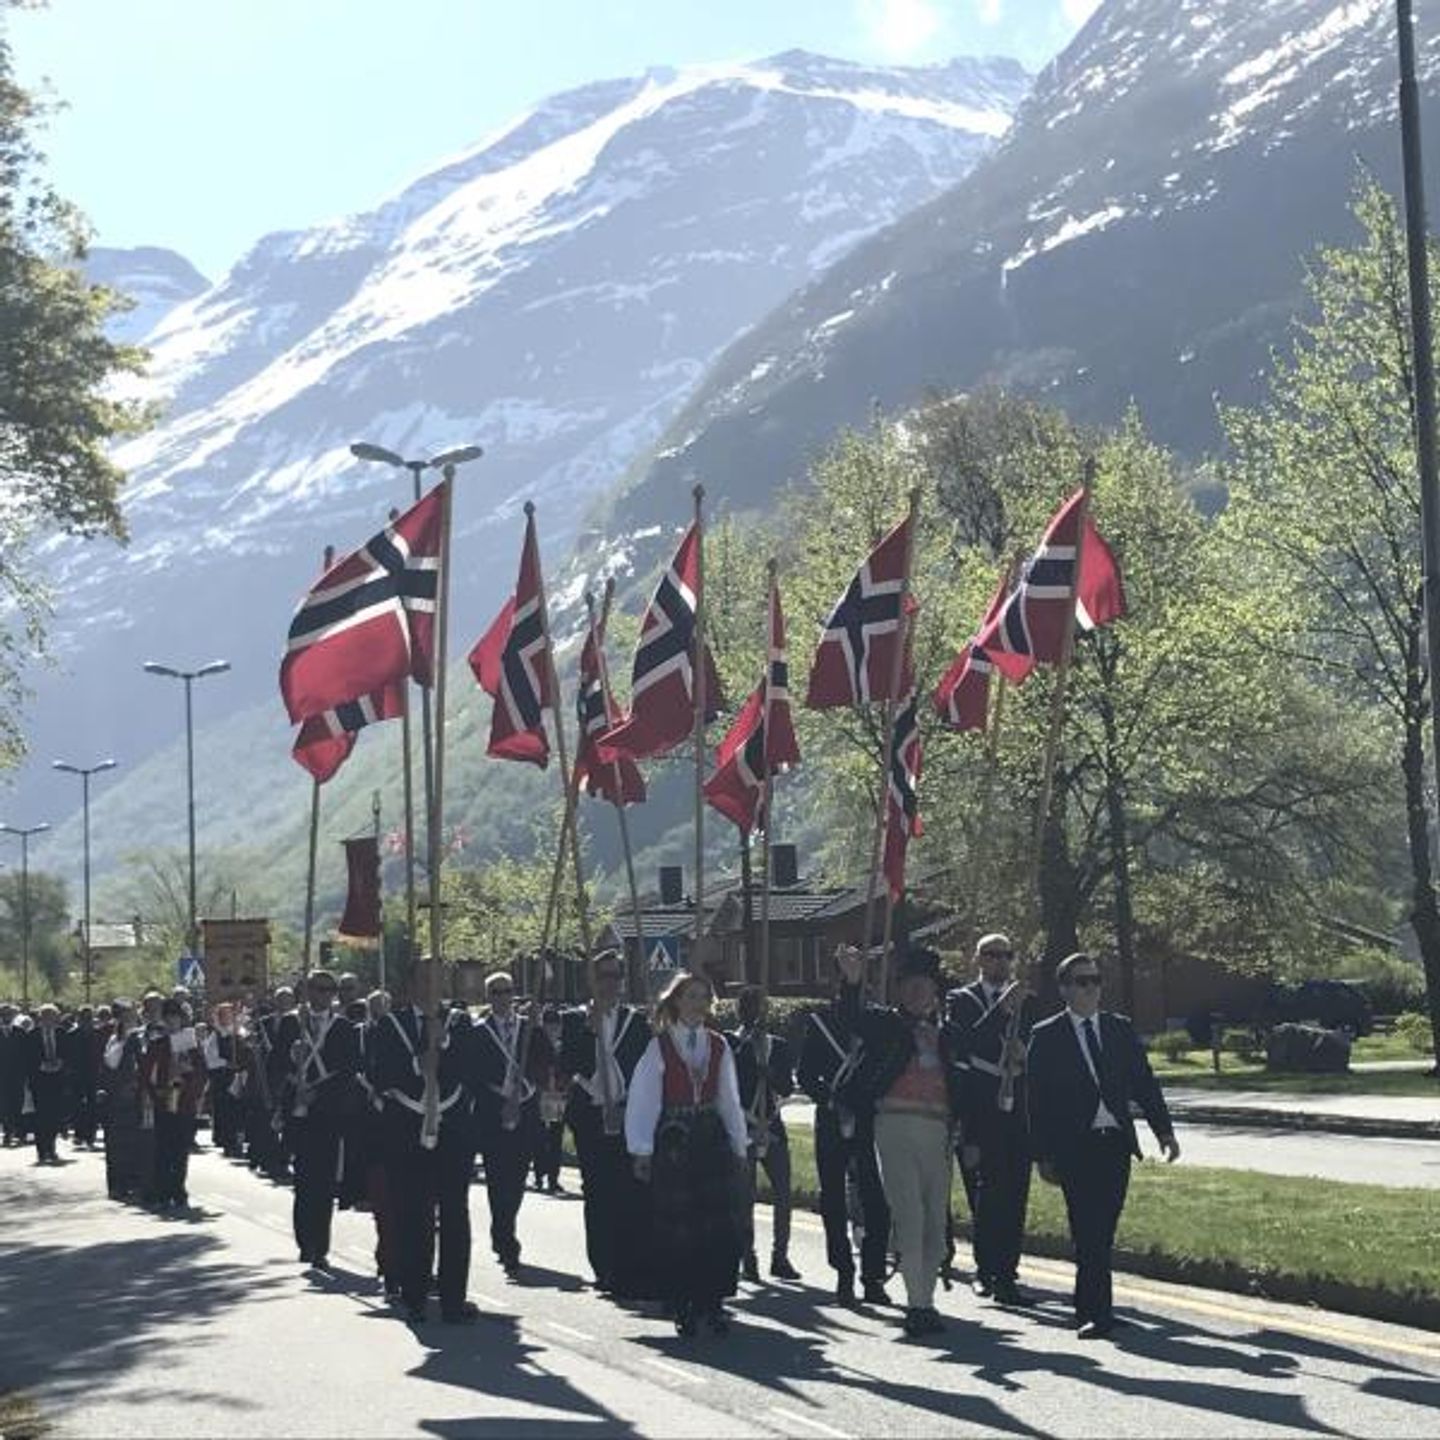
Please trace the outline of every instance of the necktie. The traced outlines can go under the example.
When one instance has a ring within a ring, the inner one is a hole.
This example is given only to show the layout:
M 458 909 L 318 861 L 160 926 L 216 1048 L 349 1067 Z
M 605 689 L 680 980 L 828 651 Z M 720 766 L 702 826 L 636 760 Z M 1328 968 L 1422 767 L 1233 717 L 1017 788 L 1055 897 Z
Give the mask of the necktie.
M 1086 1047 L 1094 1070 L 1097 1087 L 1103 1091 L 1103 1062 L 1101 1049 L 1092 1018 L 1085 1018 L 1082 1025 Z
M 53 1062 L 55 1055 L 54 1033 L 48 1029 L 44 1031 L 45 1039 L 45 1049 L 47 1061 Z

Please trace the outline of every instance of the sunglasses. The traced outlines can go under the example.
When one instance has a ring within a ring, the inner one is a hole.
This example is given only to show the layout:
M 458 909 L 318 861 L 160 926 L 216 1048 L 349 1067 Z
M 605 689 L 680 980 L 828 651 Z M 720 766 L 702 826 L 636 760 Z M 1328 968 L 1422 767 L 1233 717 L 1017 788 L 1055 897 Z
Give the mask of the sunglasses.
M 1101 983 L 1101 977 L 1097 974 L 1073 975 L 1067 978 L 1066 984 L 1078 988 L 1098 988 Z
M 613 970 L 601 970 L 596 972 L 596 979 L 606 981 L 618 981 L 622 978 L 620 972 Z
M 489 992 L 492 997 L 507 997 L 513 995 L 514 992 L 512 988 L 508 987 L 494 987 Z
M 980 959 L 1013 959 L 1015 951 L 1006 949 L 1008 950 L 987 950 L 980 952 Z

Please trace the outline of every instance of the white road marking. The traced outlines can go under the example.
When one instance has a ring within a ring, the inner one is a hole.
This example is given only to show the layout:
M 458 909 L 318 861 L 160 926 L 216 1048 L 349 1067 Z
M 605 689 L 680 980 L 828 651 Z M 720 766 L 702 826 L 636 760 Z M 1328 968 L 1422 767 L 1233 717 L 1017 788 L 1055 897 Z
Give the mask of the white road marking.
M 590 1343 L 595 1342 L 597 1337 L 589 1333 L 569 1326 L 557 1321 L 547 1319 L 540 1322 L 545 1327 L 579 1341 Z
M 850 1440 L 849 1436 L 844 1432 L 801 1414 L 778 1407 L 772 1407 L 768 1413 L 788 1426 L 798 1425 L 809 1428 L 818 1433 L 841 1440 Z
M 644 1363 L 677 1381 L 691 1385 L 703 1383 L 699 1377 L 679 1367 L 657 1358 L 651 1357 L 644 1357 Z

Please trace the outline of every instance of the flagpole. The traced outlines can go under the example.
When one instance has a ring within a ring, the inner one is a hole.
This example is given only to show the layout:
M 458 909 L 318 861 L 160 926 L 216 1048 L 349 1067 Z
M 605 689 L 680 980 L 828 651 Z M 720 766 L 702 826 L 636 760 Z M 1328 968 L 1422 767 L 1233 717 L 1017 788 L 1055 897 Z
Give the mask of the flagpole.
M 420 999 L 420 977 L 416 971 L 418 914 L 417 886 L 415 863 L 415 840 L 411 708 L 411 678 L 407 675 L 401 685 L 402 703 L 401 716 L 403 806 L 406 902 L 405 960 L 404 975 L 413 1002 Z M 392 523 L 400 517 L 399 509 L 391 508 L 389 518 Z
M 704 635 L 704 543 L 702 513 L 704 486 L 698 483 L 693 490 L 696 542 L 697 593 L 695 597 L 695 624 L 692 653 L 694 720 L 695 810 L 694 948 L 698 955 L 703 929 L 704 885 L 704 797 L 706 686 L 706 649 Z
M 380 897 L 382 917 L 380 927 L 378 959 L 378 988 L 383 992 L 386 988 L 386 971 L 385 938 L 383 922 L 383 865 L 380 857 L 381 835 L 381 794 L 379 788 L 372 791 L 372 806 L 373 832 L 376 845 L 376 871 L 377 893 Z
M 436 803 L 436 784 L 433 742 L 433 723 L 429 688 L 421 687 L 421 718 L 425 812 L 425 824 L 428 850 L 433 843 L 432 834 L 432 818 Z M 407 467 L 412 472 L 414 501 L 417 505 L 422 498 L 421 464 L 416 462 Z M 433 849 L 428 857 L 432 866 L 435 862 Z M 453 466 L 447 469 L 447 477 L 453 477 Z
M 985 781 L 977 830 L 977 853 L 985 846 L 992 819 L 998 778 L 998 753 L 1006 706 L 1007 679 L 1003 671 L 992 663 L 992 670 L 996 683 L 995 694 L 987 717 L 985 751 Z M 985 861 L 976 863 L 973 868 L 975 877 L 974 894 L 985 895 L 993 847 L 985 849 Z M 1023 560 L 1019 552 L 1012 555 L 1007 571 L 1004 589 L 1006 593 L 1013 592 Z
M 778 562 L 772 556 L 767 563 L 767 587 L 768 597 L 764 643 L 764 687 L 762 719 L 764 745 L 762 758 L 764 770 L 763 787 L 762 878 L 760 928 L 760 955 L 759 980 L 762 996 L 768 996 L 770 984 L 770 902 L 771 898 L 773 773 L 770 761 L 772 712 L 773 655 Z
M 307 977 L 311 967 L 311 962 L 318 853 L 318 837 L 320 806 L 320 781 L 312 776 L 312 785 L 308 845 L 307 876 L 302 957 L 302 978 Z M 328 573 L 334 562 L 334 547 L 326 545 L 322 558 L 322 574 Z
M 448 611 L 454 465 L 446 465 L 443 470 L 438 577 L 433 654 L 434 666 L 434 796 L 428 817 L 429 835 L 430 956 L 425 973 L 427 1032 L 424 1111 L 421 1145 L 432 1150 L 438 1142 L 439 1116 L 438 1071 L 440 1019 L 438 1009 L 443 953 L 443 909 L 441 900 L 444 752 Z
M 617 798 L 614 804 L 622 846 L 635 926 L 637 963 L 634 968 L 627 966 L 627 979 L 632 999 L 639 998 L 640 982 L 644 977 L 643 917 L 635 871 L 625 806 L 622 799 L 623 776 L 619 760 L 611 760 L 613 793 Z M 594 595 L 587 591 L 586 606 L 595 640 L 597 663 L 607 724 L 610 713 L 610 691 L 607 665 L 604 653 L 604 636 L 614 592 L 614 576 L 607 578 L 599 627 L 595 628 Z
M 920 489 L 916 487 L 910 490 L 906 546 L 899 598 L 896 641 L 884 708 L 880 772 L 864 920 L 862 950 L 868 951 L 870 947 L 886 821 L 890 757 L 896 712 L 895 695 L 903 675 L 904 659 L 908 642 L 909 622 L 906 603 L 909 594 L 916 528 L 920 502 Z M 881 995 L 888 990 L 888 955 L 881 951 Z
M 1077 509 L 1075 551 L 1067 598 L 1056 677 L 1051 696 L 1051 708 L 1041 775 L 1041 790 L 1037 805 L 1034 833 L 1031 894 L 1032 914 L 1031 932 L 1032 942 L 1038 939 L 1043 927 L 1043 909 L 1041 889 L 1045 842 L 1053 799 L 1054 773 L 1059 755 L 1065 717 L 1069 676 L 1072 665 L 1076 627 L 1075 602 L 1079 587 L 1086 526 L 1097 463 L 1092 455 L 1085 460 L 1082 484 L 1082 496 Z
M 555 664 L 548 617 L 548 599 L 543 574 L 537 563 L 541 631 L 545 648 L 552 716 L 560 764 L 562 783 L 567 798 L 566 805 L 571 817 L 569 829 L 571 856 L 577 890 L 577 913 L 584 950 L 587 958 L 593 948 L 578 832 L 578 780 L 570 766 L 559 680 Z M 527 518 L 533 523 L 534 503 L 527 501 L 525 507 Z M 543 964 L 539 990 L 544 992 Z M 538 562 L 538 536 L 536 545 Z

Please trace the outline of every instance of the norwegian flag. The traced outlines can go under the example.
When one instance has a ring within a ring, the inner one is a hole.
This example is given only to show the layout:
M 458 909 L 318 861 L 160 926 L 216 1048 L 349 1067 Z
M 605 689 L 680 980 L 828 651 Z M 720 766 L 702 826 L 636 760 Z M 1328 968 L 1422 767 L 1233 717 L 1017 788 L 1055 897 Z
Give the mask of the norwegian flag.
M 1071 496 L 1054 516 L 1036 552 L 1026 564 L 1020 580 L 999 611 L 984 625 L 973 643 L 985 650 L 992 664 L 1014 682 L 1023 681 L 1037 663 L 1059 663 L 1070 611 L 1080 513 L 1086 492 L 1082 489 Z M 1084 631 L 1097 628 L 1125 615 L 1126 607 L 1122 579 L 1115 557 L 1087 510 L 1084 519 L 1084 540 L 1078 583 L 1074 588 L 1073 609 L 1075 621 Z
M 544 710 L 553 703 L 550 691 L 551 656 L 544 623 L 541 572 L 533 511 L 527 506 L 527 522 L 516 590 L 468 656 L 476 681 L 494 700 L 487 754 L 495 758 L 525 762 L 546 768 L 549 757 L 549 746 L 543 719 Z
M 371 724 L 401 716 L 404 706 L 404 689 L 402 683 L 309 717 L 302 723 L 292 748 L 292 757 L 321 784 L 332 778 L 352 753 L 359 731 Z
M 988 653 L 973 636 L 966 644 L 941 680 L 933 697 L 934 707 L 951 728 L 959 731 L 986 730 L 988 723 L 990 679 L 995 667 Z M 978 632 L 984 632 L 1003 606 L 1008 594 L 1009 576 L 1004 574 L 984 614 Z M 1028 675 L 1033 666 L 1032 662 L 1025 665 L 1021 679 Z M 1018 663 L 1024 657 L 1013 657 Z
M 883 868 L 892 899 L 898 900 L 904 894 L 906 857 L 909 839 L 924 834 L 918 807 L 918 787 L 922 766 L 922 751 L 917 712 L 918 691 L 912 690 L 904 706 L 896 715 L 888 772 Z
M 603 762 L 627 757 L 638 760 L 663 755 L 692 735 L 694 723 L 693 656 L 698 601 L 700 528 L 692 523 L 657 588 L 643 621 L 632 670 L 631 707 L 630 716 L 600 736 L 595 749 Z M 706 721 L 717 715 L 722 707 L 720 686 L 708 645 L 704 646 Z
M 646 797 L 645 782 L 635 762 L 626 756 L 607 763 L 599 758 L 597 744 L 600 736 L 620 723 L 623 717 L 611 696 L 605 659 L 603 629 L 592 620 L 580 655 L 577 700 L 578 734 L 575 783 L 589 795 L 619 805 L 642 803 Z
M 717 769 L 704 786 L 705 800 L 747 834 L 768 824 L 763 805 L 766 774 L 780 774 L 799 762 L 800 757 L 790 712 L 786 647 L 783 615 L 778 588 L 772 591 L 768 664 L 769 712 L 766 716 L 767 682 L 763 679 L 749 697 L 717 750 Z
M 356 551 L 329 568 L 301 602 L 292 621 L 280 673 L 280 689 L 291 720 L 296 723 L 403 682 L 408 675 L 424 686 L 432 683 L 434 614 L 438 589 L 443 483 Z
M 805 704 L 810 709 L 824 709 L 899 698 L 909 687 L 908 663 L 897 694 L 891 695 L 895 655 L 911 539 L 911 521 L 908 516 L 877 545 L 855 575 L 828 618 L 812 664 Z

